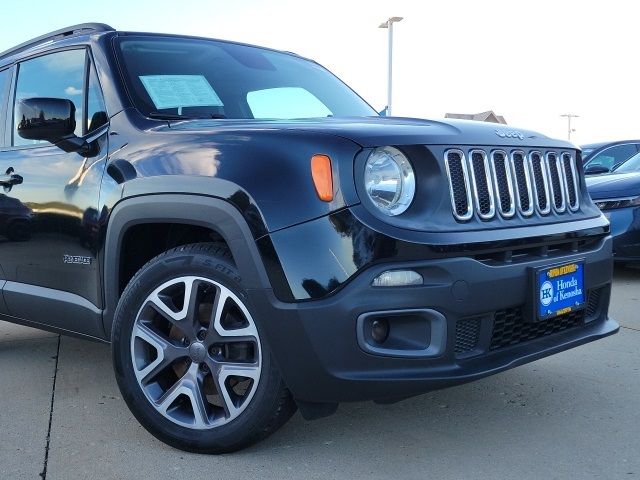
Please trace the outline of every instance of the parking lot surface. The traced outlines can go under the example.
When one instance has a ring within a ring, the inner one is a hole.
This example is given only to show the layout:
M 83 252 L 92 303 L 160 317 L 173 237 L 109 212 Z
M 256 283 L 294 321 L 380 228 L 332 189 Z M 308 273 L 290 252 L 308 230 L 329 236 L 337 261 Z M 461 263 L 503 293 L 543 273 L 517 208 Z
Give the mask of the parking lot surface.
M 623 327 L 615 336 L 470 384 L 435 392 L 388 406 L 366 403 L 342 405 L 335 416 L 307 423 L 298 414 L 271 438 L 242 452 L 220 456 L 191 455 L 166 446 L 149 435 L 131 415 L 120 396 L 112 372 L 109 347 L 0 322 L 0 479 L 168 479 L 172 478 L 251 479 L 339 479 L 476 479 L 484 478 L 507 479 L 640 479 L 640 270 L 616 268 L 611 312 Z

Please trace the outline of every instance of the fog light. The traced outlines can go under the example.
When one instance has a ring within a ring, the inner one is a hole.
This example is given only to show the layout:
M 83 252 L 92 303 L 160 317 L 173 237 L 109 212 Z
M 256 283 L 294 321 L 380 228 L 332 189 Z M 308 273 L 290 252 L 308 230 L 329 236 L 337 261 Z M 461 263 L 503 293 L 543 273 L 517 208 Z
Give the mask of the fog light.
M 386 271 L 377 276 L 372 283 L 372 287 L 395 287 L 400 286 L 423 285 L 423 277 L 417 272 L 410 270 L 392 270 L 390 271 Z
M 387 320 L 383 319 L 375 319 L 371 324 L 371 337 L 376 343 L 381 344 L 386 340 L 389 334 L 389 325 Z

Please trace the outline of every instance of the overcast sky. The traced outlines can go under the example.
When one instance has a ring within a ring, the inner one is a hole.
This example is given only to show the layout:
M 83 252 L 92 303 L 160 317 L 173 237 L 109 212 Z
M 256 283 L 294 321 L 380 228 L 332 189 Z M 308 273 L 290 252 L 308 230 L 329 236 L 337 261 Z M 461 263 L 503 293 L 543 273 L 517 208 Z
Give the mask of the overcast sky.
M 188 34 L 252 43 L 290 51 L 315 59 L 338 75 L 379 111 L 386 105 L 387 32 L 377 26 L 389 16 L 404 16 L 394 29 L 394 115 L 441 119 L 446 112 L 473 113 L 491 109 L 504 116 L 510 125 L 537 130 L 548 135 L 567 138 L 567 120 L 559 116 L 564 113 L 578 114 L 572 139 L 576 143 L 640 137 L 637 118 L 639 109 L 636 68 L 639 30 L 635 2 L 612 0 L 605 2 L 554 0 L 519 1 L 335 0 L 308 1 L 268 0 L 113 0 L 94 2 L 67 0 L 48 1 L 8 2 L 0 19 L 0 50 L 63 26 L 90 21 L 108 23 L 117 29 Z

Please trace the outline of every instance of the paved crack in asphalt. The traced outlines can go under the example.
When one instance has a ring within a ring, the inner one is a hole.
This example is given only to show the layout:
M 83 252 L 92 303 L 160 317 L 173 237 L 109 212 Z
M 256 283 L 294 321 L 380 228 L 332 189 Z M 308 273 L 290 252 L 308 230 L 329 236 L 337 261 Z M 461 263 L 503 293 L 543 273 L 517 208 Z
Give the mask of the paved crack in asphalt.
M 620 327 L 623 329 L 626 329 L 638 332 L 640 332 L 640 329 L 635 328 L 621 325 Z
M 44 458 L 43 469 L 39 476 L 43 479 L 41 480 L 46 480 L 47 474 L 47 469 L 49 457 L 49 452 L 51 432 L 53 412 L 54 406 L 56 386 L 56 382 L 58 370 L 58 365 L 60 354 L 61 335 L 58 335 L 58 339 L 56 351 L 54 373 L 52 389 L 50 408 L 49 420 L 46 441 L 45 454 Z

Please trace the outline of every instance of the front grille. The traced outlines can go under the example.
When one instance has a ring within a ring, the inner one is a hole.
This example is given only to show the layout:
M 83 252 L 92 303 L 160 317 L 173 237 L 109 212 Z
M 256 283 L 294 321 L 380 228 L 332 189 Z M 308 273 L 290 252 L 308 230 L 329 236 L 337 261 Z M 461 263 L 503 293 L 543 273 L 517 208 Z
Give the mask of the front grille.
M 516 183 L 519 208 L 520 212 L 525 216 L 529 216 L 533 211 L 531 200 L 531 193 L 529 171 L 527 167 L 526 158 L 523 152 L 514 152 L 512 155 L 512 162 Z
M 475 349 L 477 345 L 479 336 L 481 323 L 480 318 L 471 318 L 469 319 L 462 319 L 457 321 L 456 326 L 456 333 L 454 351 L 456 355 L 460 355 Z
M 585 314 L 585 310 L 580 310 L 568 313 L 557 317 L 535 322 L 529 322 L 525 321 L 522 307 L 501 310 L 495 313 L 493 331 L 490 346 L 490 350 L 494 350 L 515 345 L 568 330 L 572 328 L 577 327 L 584 323 Z
M 493 217 L 495 210 L 494 201 L 487 157 L 484 151 L 480 150 L 472 150 L 470 159 L 471 165 L 471 175 L 475 202 L 478 213 L 481 218 L 486 219 Z
M 562 171 L 559 167 L 558 160 L 558 156 L 554 153 L 548 153 L 546 157 L 551 183 L 551 194 L 556 212 L 562 213 L 565 209 L 565 191 L 562 185 L 563 181 Z
M 468 220 L 473 216 L 473 211 L 471 201 L 471 195 L 465 157 L 463 152 L 459 150 L 449 150 L 446 154 L 445 159 L 451 196 L 452 207 L 454 212 L 454 216 L 459 220 Z
M 541 215 L 547 215 L 550 211 L 548 177 L 547 171 L 542 154 L 539 152 L 532 152 L 530 155 L 530 163 L 533 179 L 534 195 L 537 203 L 538 211 Z
M 566 181 L 565 183 L 567 190 L 568 206 L 571 211 L 576 211 L 579 207 L 577 191 L 578 191 L 577 172 L 575 160 L 572 156 L 566 153 L 562 153 L 562 164 Z
M 504 217 L 509 218 L 515 214 L 515 205 L 513 199 L 513 185 L 511 169 L 506 153 L 502 151 L 493 151 L 491 157 L 492 161 L 491 164 L 493 171 L 493 176 L 500 212 Z
M 481 220 L 486 221 L 496 217 L 496 212 L 504 218 L 513 218 L 516 212 L 527 218 L 535 213 L 542 216 L 547 215 L 553 210 L 557 214 L 568 212 L 574 212 L 579 209 L 580 185 L 575 157 L 571 153 L 550 151 L 546 152 L 524 149 L 509 151 L 497 149 L 470 148 L 466 150 L 454 148 L 445 151 L 444 157 L 448 177 L 453 215 L 458 221 L 468 221 L 475 215 Z

